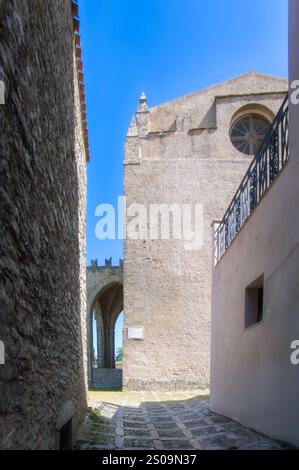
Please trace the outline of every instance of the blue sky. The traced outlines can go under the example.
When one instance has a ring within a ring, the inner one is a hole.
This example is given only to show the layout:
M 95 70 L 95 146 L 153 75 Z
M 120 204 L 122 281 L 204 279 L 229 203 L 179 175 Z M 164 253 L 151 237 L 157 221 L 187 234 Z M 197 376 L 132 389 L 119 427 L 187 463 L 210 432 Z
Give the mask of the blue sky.
M 102 202 L 116 204 L 118 195 L 123 195 L 123 154 L 124 140 L 130 120 L 136 108 L 141 90 L 145 91 L 150 106 L 156 105 L 252 70 L 277 76 L 287 77 L 287 0 L 90 0 L 79 0 L 79 9 L 82 44 L 91 158 L 88 168 L 87 260 L 98 258 L 100 263 L 112 255 L 114 264 L 122 257 L 123 245 L 121 241 L 99 240 L 95 237 L 95 225 L 98 219 L 95 215 L 95 207 Z

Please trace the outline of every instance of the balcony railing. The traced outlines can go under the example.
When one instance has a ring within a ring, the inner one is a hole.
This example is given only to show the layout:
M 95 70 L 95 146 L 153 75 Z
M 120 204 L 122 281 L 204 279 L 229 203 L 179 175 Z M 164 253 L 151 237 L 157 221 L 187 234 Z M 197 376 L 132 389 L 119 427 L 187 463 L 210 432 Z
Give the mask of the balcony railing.
M 215 263 L 217 263 L 227 250 L 241 229 L 245 222 L 252 213 L 279 173 L 289 158 L 288 127 L 289 114 L 288 111 L 288 95 L 284 101 L 274 120 L 268 133 L 259 150 L 252 161 L 245 175 L 222 220 L 215 230 L 214 248 L 215 258 Z

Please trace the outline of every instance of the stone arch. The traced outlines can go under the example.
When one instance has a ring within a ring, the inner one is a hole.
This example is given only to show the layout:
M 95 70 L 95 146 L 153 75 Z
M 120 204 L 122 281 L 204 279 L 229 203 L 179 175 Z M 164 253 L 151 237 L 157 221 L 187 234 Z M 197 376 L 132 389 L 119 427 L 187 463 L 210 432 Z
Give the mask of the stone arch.
M 239 119 L 245 115 L 250 114 L 256 114 L 261 116 L 265 118 L 271 124 L 275 117 L 275 115 L 271 109 L 266 106 L 259 103 L 250 103 L 240 107 L 233 115 L 230 122 L 230 127 Z
M 101 381 L 105 388 L 113 387 L 113 383 L 118 384 L 121 377 L 121 371 L 115 371 L 114 345 L 114 333 L 115 323 L 121 311 L 123 311 L 123 264 L 121 259 L 118 266 L 112 266 L 112 258 L 105 260 L 105 266 L 98 266 L 97 260 L 91 262 L 91 266 L 87 267 L 87 340 L 88 362 L 88 381 L 90 386 L 96 386 L 101 387 Z M 93 335 L 94 315 L 96 321 L 97 329 L 96 333 L 97 341 L 97 364 L 92 364 L 92 352 L 94 348 L 93 341 Z

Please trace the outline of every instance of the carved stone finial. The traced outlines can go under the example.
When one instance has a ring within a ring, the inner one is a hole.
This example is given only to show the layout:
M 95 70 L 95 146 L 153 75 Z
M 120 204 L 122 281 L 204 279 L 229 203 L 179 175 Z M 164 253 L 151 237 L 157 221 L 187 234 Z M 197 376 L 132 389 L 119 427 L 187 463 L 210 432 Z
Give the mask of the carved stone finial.
M 140 96 L 140 104 L 145 103 L 147 103 L 147 99 L 144 91 L 143 90 Z
M 112 266 L 112 257 L 108 258 L 110 259 L 105 259 L 105 268 L 111 268 Z
M 139 137 L 143 138 L 147 136 L 148 132 L 149 111 L 148 108 L 147 103 L 147 99 L 144 92 L 142 92 L 140 97 L 139 104 L 139 105 L 136 111 L 137 125 L 139 136 Z
M 139 105 L 136 111 L 137 113 L 148 112 L 147 99 L 145 94 L 144 91 L 140 94 Z

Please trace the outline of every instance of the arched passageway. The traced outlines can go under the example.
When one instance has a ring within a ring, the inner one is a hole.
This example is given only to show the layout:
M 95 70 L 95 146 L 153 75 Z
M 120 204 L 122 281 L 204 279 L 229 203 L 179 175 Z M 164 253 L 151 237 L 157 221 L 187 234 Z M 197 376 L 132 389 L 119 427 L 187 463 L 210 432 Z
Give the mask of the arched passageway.
M 122 384 L 122 370 L 119 368 L 115 369 L 115 325 L 118 317 L 123 310 L 123 271 L 122 260 L 118 266 L 112 266 L 111 259 L 105 261 L 105 266 L 98 266 L 96 261 L 92 262 L 91 266 L 87 268 L 87 319 L 88 329 L 87 333 L 88 343 L 88 381 L 90 387 L 103 388 L 121 388 Z

